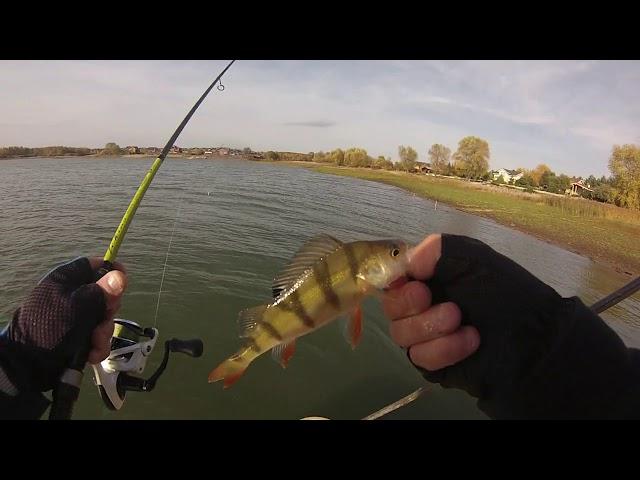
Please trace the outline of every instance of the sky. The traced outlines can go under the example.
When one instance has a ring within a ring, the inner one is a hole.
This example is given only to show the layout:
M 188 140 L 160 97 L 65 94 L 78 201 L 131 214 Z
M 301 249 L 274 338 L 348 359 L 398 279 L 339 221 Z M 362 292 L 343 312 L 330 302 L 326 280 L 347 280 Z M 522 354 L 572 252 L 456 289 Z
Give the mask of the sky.
M 557 172 L 572 175 L 608 175 L 608 158 L 613 144 L 640 143 L 640 61 L 632 61 L 284 61 L 237 61 L 223 78 L 224 91 L 213 90 L 177 140 L 178 147 L 213 146 L 304 152 L 354 147 L 365 148 L 371 156 L 385 155 L 397 160 L 398 145 L 410 145 L 418 151 L 420 161 L 428 161 L 427 151 L 433 143 L 442 143 L 454 152 L 460 139 L 468 135 L 479 136 L 490 143 L 490 168 L 532 168 L 544 162 Z M 0 146 L 20 145 L 32 147 L 54 145 L 101 147 L 109 142 L 130 145 L 162 147 L 202 92 L 227 64 L 228 60 L 194 61 L 47 61 L 0 61 Z

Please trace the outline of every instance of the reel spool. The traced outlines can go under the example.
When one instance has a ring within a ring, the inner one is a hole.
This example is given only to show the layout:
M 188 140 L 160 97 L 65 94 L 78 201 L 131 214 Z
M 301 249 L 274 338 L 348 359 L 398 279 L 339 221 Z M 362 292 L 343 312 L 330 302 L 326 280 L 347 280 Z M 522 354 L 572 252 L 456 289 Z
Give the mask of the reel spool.
M 114 319 L 114 332 L 111 343 L 111 351 L 107 359 L 96 365 L 92 365 L 94 373 L 94 381 L 105 404 L 110 410 L 119 410 L 123 405 L 127 391 L 149 392 L 153 390 L 157 381 L 166 368 L 170 352 L 180 352 L 195 358 L 201 357 L 203 350 L 203 344 L 200 339 L 184 340 L 173 339 L 165 341 L 165 350 L 163 360 L 154 374 L 146 380 L 137 376 L 143 373 L 148 359 L 154 349 L 158 335 L 158 329 L 150 327 L 144 329 L 135 322 L 123 319 Z

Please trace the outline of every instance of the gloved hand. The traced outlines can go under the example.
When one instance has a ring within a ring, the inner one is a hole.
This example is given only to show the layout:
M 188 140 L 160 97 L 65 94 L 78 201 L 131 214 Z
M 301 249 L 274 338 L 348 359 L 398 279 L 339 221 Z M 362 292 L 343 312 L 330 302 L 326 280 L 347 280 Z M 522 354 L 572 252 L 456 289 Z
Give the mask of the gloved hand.
M 409 357 L 428 380 L 446 387 L 460 388 L 479 399 L 478 406 L 492 418 L 601 418 L 612 416 L 640 415 L 640 409 L 631 410 L 623 398 L 638 394 L 637 370 L 633 369 L 630 352 L 616 334 L 577 298 L 564 298 L 516 263 L 477 240 L 466 237 L 442 234 L 430 236 L 411 252 L 409 274 L 415 280 L 387 293 L 383 305 L 391 320 L 391 335 L 400 346 L 407 347 Z
M 110 349 L 110 341 L 113 330 L 113 318 L 120 305 L 120 300 L 126 286 L 126 277 L 122 264 L 116 264 L 114 269 L 94 284 L 95 271 L 102 263 L 102 259 L 96 258 L 89 259 L 82 257 L 58 267 L 46 275 L 38 284 L 15 313 L 12 320 L 0 336 L 0 365 L 12 383 L 21 394 L 47 391 L 53 389 L 70 360 L 84 342 L 92 341 L 92 348 L 88 361 L 95 364 L 107 357 Z

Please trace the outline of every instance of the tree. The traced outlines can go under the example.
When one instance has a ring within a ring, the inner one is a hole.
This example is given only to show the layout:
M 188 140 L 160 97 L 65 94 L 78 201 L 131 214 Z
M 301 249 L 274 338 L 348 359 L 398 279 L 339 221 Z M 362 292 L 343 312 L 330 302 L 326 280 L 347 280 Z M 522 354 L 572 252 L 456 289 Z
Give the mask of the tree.
M 369 166 L 368 160 L 368 156 L 367 151 L 361 148 L 350 148 L 344 152 L 344 164 L 348 166 L 355 167 L 364 167 Z
M 335 165 L 340 166 L 344 165 L 344 153 L 340 148 L 333 150 L 330 155 L 332 161 Z
M 528 174 L 524 174 L 523 177 L 522 177 L 515 182 L 515 185 L 527 188 L 531 188 L 532 189 L 534 185 L 534 181 L 532 177 Z
M 278 161 L 279 159 L 279 155 L 277 152 L 271 151 L 267 151 L 265 154 L 265 159 L 269 161 Z
M 445 146 L 440 144 L 433 144 L 429 150 L 428 153 L 432 169 L 434 173 L 439 174 L 445 174 L 447 171 L 451 156 L 451 150 Z
M 400 169 L 408 172 L 414 169 L 417 158 L 417 153 L 412 147 L 408 146 L 402 146 L 402 145 L 398 147 L 398 151 L 400 159 L 399 165 Z
M 609 203 L 615 203 L 616 198 L 618 194 L 618 191 L 610 185 L 605 183 L 601 183 L 595 187 L 592 196 L 593 199 L 600 202 Z
M 488 171 L 490 154 L 488 143 L 483 139 L 473 136 L 468 136 L 459 141 L 458 148 L 453 156 L 455 163 L 455 168 L 459 173 L 468 178 L 480 178 Z
M 116 143 L 110 142 L 105 145 L 105 148 L 102 153 L 105 155 L 120 155 L 124 152 L 122 150 Z
M 320 151 L 313 154 L 313 162 L 323 163 L 328 162 L 330 161 L 330 157 L 322 151 Z
M 249 154 L 253 152 L 252 151 L 250 147 L 245 147 L 243 150 L 244 155 L 245 154 Z
M 534 186 L 543 186 L 547 185 L 544 180 L 546 175 L 547 176 L 552 173 L 551 169 L 545 164 L 540 164 L 532 170 L 530 174 L 534 182 Z
M 619 205 L 631 208 L 640 209 L 640 146 L 630 144 L 626 144 L 621 146 L 614 145 L 609 161 L 609 168 L 613 177 L 613 185 L 618 191 L 616 201 Z
M 372 167 L 375 168 L 387 170 L 393 170 L 394 165 L 393 164 L 390 159 L 388 159 L 383 156 L 379 156 L 373 163 Z

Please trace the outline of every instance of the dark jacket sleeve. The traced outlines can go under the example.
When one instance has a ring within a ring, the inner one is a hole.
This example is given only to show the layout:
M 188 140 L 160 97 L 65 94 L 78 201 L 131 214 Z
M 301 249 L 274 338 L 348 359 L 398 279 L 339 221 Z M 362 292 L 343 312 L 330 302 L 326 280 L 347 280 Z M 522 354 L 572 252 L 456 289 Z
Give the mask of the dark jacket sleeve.
M 41 392 L 37 390 L 27 381 L 27 365 L 22 361 L 21 356 L 14 353 L 12 346 L 4 336 L 0 336 L 0 420 L 10 420 L 39 419 L 49 406 L 50 402 Z
M 423 370 L 424 377 L 445 387 L 462 389 L 478 399 L 478 407 L 494 419 L 581 418 L 640 418 L 640 352 L 626 347 L 617 334 L 577 298 L 562 298 L 557 292 L 511 260 L 476 239 L 453 235 L 442 235 L 442 256 L 437 265 L 434 277 L 427 282 L 432 291 L 434 302 L 454 301 L 462 310 L 462 324 L 475 326 L 480 333 L 481 345 L 475 353 L 461 362 L 434 372 Z
M 493 418 L 610 419 L 640 418 L 640 351 L 628 348 L 611 328 L 577 298 L 565 299 L 565 306 L 557 320 L 559 327 L 552 342 L 540 357 L 531 359 L 525 376 L 512 386 L 503 384 L 497 395 L 479 400 L 478 406 Z
M 10 396 L 0 391 L 0 420 L 35 420 L 40 419 L 48 407 L 50 402 L 44 395 L 38 392 L 30 394 L 19 394 L 16 396 Z

